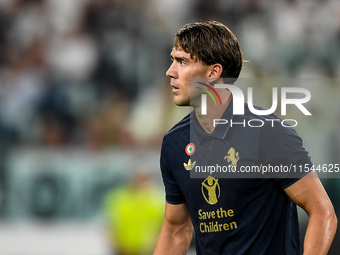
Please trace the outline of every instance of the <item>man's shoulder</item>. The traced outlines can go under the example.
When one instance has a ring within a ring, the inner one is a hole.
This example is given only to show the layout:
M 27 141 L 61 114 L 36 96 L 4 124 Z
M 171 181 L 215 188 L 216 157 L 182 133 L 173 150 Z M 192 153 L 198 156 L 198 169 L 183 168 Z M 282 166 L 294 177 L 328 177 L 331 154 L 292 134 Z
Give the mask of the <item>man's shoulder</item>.
M 190 117 L 191 113 L 189 113 L 181 120 L 170 129 L 164 136 L 164 138 L 175 136 L 181 133 L 181 134 L 184 132 L 190 132 Z
M 178 151 L 178 148 L 183 148 L 183 150 L 187 147 L 185 147 L 190 141 L 190 113 L 187 115 L 180 121 L 176 124 L 164 135 L 162 143 L 162 147 L 161 160 L 164 158 L 165 154 L 172 155 L 177 155 Z

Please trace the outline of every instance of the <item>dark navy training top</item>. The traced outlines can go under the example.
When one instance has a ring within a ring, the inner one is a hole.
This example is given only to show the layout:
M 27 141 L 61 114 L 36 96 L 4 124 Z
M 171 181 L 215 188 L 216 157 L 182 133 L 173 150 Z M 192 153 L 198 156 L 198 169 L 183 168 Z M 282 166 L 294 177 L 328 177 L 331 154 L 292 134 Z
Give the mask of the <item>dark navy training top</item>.
M 263 254 L 288 255 L 296 255 L 300 253 L 300 238 L 296 204 L 285 194 L 284 189 L 297 181 L 308 172 L 298 172 L 313 165 L 310 158 L 294 128 L 283 126 L 280 119 L 273 114 L 265 116 L 257 116 L 250 112 L 246 103 L 244 115 L 232 115 L 232 102 L 221 117 L 229 123 L 217 125 L 213 133 L 207 134 L 198 123 L 193 111 L 173 127 L 163 138 L 160 162 L 162 175 L 166 193 L 166 201 L 171 204 L 187 203 L 195 233 L 196 251 L 198 255 L 259 255 Z M 273 173 L 267 176 L 255 171 L 259 169 L 270 169 L 271 165 Z M 234 174 L 241 171 L 249 171 L 235 178 Z M 253 165 L 253 172 L 250 171 Z

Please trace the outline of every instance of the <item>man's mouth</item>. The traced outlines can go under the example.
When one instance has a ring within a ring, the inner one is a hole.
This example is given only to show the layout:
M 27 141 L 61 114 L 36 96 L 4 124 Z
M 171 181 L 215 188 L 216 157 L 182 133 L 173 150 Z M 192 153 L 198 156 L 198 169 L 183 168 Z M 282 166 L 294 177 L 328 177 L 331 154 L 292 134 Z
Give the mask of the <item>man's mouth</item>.
M 179 91 L 179 87 L 178 87 L 175 85 L 171 84 L 172 88 L 173 86 L 172 92 L 175 93 Z

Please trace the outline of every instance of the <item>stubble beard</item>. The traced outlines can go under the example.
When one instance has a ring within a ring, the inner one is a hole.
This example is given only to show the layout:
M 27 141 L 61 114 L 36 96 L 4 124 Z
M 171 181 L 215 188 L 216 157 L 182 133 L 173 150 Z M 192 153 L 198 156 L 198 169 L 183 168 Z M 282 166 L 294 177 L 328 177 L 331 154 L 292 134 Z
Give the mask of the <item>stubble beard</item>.
M 190 106 L 190 98 L 185 100 L 185 99 L 180 100 L 176 100 L 176 96 L 177 97 L 176 95 L 173 100 L 176 105 L 179 106 Z

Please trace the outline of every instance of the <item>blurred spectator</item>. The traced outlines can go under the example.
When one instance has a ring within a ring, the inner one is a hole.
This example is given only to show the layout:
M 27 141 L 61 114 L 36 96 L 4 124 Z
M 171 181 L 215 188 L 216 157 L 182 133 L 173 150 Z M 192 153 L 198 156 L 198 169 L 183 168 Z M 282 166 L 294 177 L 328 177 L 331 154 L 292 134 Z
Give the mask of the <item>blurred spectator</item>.
M 70 111 L 70 105 L 69 98 L 65 91 L 64 87 L 58 84 L 51 84 L 47 89 L 40 103 L 38 108 L 39 118 L 41 126 L 41 140 L 44 145 L 52 146 L 61 145 L 67 144 L 71 139 L 73 132 L 75 124 L 75 120 Z
M 94 115 L 88 119 L 87 124 L 87 134 L 88 132 L 87 143 L 86 141 L 88 147 L 94 149 L 99 149 L 106 146 L 115 145 L 119 145 L 125 147 L 131 146 L 133 142 L 132 138 L 126 126 L 127 119 L 129 111 L 129 107 L 128 102 L 124 96 L 117 91 L 116 93 L 108 93 L 104 99 L 102 105 Z
M 89 80 L 97 64 L 98 56 L 96 46 L 92 38 L 87 35 L 83 29 L 79 28 L 72 31 L 65 32 L 59 37 L 51 43 L 47 60 L 53 71 L 53 75 L 59 79 L 80 83 Z
M 185 117 L 190 112 L 190 108 L 186 107 L 178 107 L 172 102 L 173 96 L 171 91 L 172 87 L 171 87 L 168 79 L 161 79 L 153 85 L 143 91 L 135 101 L 131 108 L 131 112 L 128 119 L 127 129 L 131 134 L 136 145 L 142 146 L 152 145 L 159 146 L 165 133 L 172 127 L 177 120 Z
M 163 192 L 157 187 L 152 184 L 150 175 L 140 172 L 134 176 L 132 181 L 127 185 L 111 191 L 106 196 L 104 209 L 106 214 L 108 224 L 109 236 L 112 247 L 112 249 L 118 252 L 118 255 L 148 255 L 152 253 L 161 225 L 164 212 L 164 199 Z
M 44 0 L 14 0 L 10 10 L 9 15 L 11 22 L 10 28 L 8 32 L 7 38 L 11 44 L 9 47 L 13 47 L 24 48 L 36 37 L 46 37 L 49 27 L 49 20 L 47 8 L 47 2 Z
M 31 128 L 37 106 L 44 90 L 44 86 L 46 77 L 46 70 L 44 60 L 44 43 L 38 38 L 32 38 L 31 42 L 23 48 L 19 49 L 17 48 L 11 49 L 5 65 L 2 70 L 0 94 L 0 107 L 2 114 L 1 115 L 4 127 L 12 134 L 15 134 L 16 141 L 25 142 L 30 142 L 34 141 L 34 135 Z

